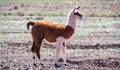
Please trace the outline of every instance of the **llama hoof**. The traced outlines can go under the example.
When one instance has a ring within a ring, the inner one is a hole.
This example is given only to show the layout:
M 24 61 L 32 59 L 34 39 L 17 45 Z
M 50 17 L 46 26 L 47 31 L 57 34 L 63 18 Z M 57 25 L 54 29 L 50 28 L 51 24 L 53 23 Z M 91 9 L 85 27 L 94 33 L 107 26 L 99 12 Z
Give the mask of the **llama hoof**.
M 55 62 L 55 68 L 59 68 L 63 65 L 61 64 L 56 64 Z

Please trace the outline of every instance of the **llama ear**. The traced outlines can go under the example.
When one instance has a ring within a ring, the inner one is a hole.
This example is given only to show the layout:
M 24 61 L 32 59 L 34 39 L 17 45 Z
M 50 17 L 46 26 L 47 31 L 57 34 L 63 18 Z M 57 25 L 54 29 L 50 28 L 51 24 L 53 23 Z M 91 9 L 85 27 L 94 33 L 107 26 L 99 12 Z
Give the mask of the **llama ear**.
M 75 7 L 74 10 L 76 10 L 77 8 L 77 10 L 81 7 L 79 6 L 77 7 Z
M 78 10 L 80 7 L 79 5 L 76 9 Z

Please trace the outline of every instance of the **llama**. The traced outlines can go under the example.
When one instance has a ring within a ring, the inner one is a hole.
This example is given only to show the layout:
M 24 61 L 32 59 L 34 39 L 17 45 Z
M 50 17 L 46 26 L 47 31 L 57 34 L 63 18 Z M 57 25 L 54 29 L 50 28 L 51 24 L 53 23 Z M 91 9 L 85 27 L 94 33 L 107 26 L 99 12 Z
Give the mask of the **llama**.
M 33 60 L 35 60 L 35 56 L 36 54 L 41 63 L 40 56 L 40 51 L 42 40 L 45 39 L 50 42 L 56 42 L 57 44 L 56 48 L 55 63 L 56 67 L 59 63 L 59 58 L 61 58 L 60 55 L 61 53 L 63 57 L 62 56 L 64 64 L 67 64 L 66 59 L 66 54 L 65 50 L 66 50 L 65 44 L 66 40 L 67 40 L 72 36 L 75 31 L 76 27 L 76 22 L 77 18 L 82 19 L 82 15 L 78 12 L 78 9 L 81 7 L 76 7 L 70 11 L 67 18 L 67 25 L 63 25 L 50 23 L 45 21 L 41 21 L 35 22 L 31 21 L 27 23 L 27 27 L 29 31 L 29 26 L 31 25 L 32 27 L 31 32 L 33 40 L 33 42 L 31 50 L 33 54 Z M 43 65 L 42 62 L 41 65 Z

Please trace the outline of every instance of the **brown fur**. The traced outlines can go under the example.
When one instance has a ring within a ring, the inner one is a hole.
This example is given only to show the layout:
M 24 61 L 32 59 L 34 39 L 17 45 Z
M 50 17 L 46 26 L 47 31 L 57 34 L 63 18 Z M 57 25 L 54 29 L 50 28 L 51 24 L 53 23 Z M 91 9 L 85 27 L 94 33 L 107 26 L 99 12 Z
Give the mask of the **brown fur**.
M 33 26 L 31 32 L 33 39 L 33 44 L 31 49 L 33 53 L 34 51 L 37 55 L 40 60 L 40 54 L 39 53 L 41 44 L 43 39 L 45 39 L 50 42 L 55 42 L 57 38 L 61 36 L 65 38 L 66 39 L 68 39 L 73 35 L 74 31 L 72 27 L 63 25 L 54 24 L 43 21 L 35 22 L 30 21 L 30 22 L 27 23 L 27 27 L 29 30 L 29 26 L 32 25 Z
M 69 26 L 62 25 L 52 24 L 44 21 L 40 21 L 38 22 L 28 22 L 27 27 L 29 30 L 29 25 L 30 25 L 34 26 L 32 28 L 31 34 L 32 32 L 33 39 L 35 35 L 36 37 L 37 35 L 37 38 L 41 37 L 44 38 L 50 42 L 55 42 L 57 37 L 61 36 L 65 38 L 65 39 L 69 39 L 72 35 L 74 32 L 73 28 Z

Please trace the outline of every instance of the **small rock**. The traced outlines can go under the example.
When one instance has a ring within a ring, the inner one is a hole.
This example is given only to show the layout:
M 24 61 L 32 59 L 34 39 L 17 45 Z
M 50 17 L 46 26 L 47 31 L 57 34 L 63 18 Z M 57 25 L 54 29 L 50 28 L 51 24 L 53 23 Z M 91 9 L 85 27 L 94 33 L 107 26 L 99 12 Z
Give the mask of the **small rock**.
M 120 65 L 119 61 L 115 61 L 114 63 L 117 67 L 118 66 Z
M 14 62 L 17 62 L 17 60 L 14 60 Z
M 4 70 L 9 69 L 10 69 L 10 67 L 6 66 L 2 68 L 2 70 L 6 69 Z
M 97 60 L 95 60 L 94 64 L 100 67 L 105 67 L 106 65 L 103 60 L 99 59 Z

